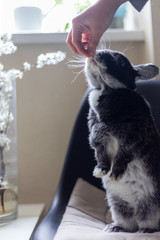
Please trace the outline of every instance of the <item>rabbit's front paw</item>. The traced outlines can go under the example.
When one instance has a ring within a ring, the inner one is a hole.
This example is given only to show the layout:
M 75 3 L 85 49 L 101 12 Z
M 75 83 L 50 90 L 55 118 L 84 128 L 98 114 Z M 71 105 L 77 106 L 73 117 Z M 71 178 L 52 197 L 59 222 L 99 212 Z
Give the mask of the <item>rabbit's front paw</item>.
M 111 181 L 117 181 L 121 180 L 121 179 L 123 176 L 124 172 L 122 171 L 118 168 L 113 168 L 111 173 L 109 177 Z
M 101 178 L 107 174 L 108 173 L 104 170 L 103 170 L 97 166 L 96 165 L 93 171 L 93 176 L 97 178 Z
M 116 225 L 113 223 L 109 224 L 103 229 L 103 231 L 110 232 L 125 232 L 124 228 L 120 226 Z

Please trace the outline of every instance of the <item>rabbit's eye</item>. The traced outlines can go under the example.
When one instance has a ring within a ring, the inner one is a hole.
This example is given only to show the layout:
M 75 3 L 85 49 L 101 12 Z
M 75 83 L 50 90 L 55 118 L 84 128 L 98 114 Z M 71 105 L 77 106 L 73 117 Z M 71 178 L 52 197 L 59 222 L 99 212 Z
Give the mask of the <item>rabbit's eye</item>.
M 115 60 L 118 64 L 119 65 L 123 67 L 127 64 L 125 63 L 124 59 L 122 57 L 117 55 L 115 58 Z
M 118 60 L 119 64 L 121 64 L 123 67 L 125 64 L 125 62 L 123 61 L 124 60 L 119 58 Z
M 102 63 L 103 62 L 103 58 L 100 56 L 96 56 L 95 61 L 99 63 Z
M 102 63 L 103 61 L 103 59 L 101 57 L 99 60 L 99 63 Z

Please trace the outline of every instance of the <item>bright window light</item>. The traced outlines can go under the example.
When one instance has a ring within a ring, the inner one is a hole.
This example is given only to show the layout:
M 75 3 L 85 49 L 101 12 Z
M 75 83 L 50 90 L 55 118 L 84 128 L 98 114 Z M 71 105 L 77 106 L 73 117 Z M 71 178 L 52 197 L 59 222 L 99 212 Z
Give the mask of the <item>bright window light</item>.
M 90 5 L 94 3 L 97 0 L 4 0 L 0 0 L 0 31 L 3 32 L 13 32 L 11 33 L 20 32 L 60 32 L 69 31 L 73 17 Z M 124 20 L 127 14 L 127 9 L 130 4 L 126 3 L 128 4 L 123 4 L 116 14 L 113 22 L 111 27 L 116 28 L 125 28 L 125 22 Z

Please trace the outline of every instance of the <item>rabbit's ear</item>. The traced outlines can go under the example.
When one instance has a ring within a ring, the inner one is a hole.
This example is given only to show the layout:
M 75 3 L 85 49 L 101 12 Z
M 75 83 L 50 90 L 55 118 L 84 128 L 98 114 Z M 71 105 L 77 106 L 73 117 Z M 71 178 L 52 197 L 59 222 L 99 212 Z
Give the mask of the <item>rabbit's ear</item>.
M 135 71 L 136 69 L 137 75 L 137 79 L 136 77 L 137 81 L 139 79 L 144 80 L 151 79 L 153 78 L 159 74 L 159 69 L 156 65 L 150 64 L 144 64 L 140 65 L 134 66 Z

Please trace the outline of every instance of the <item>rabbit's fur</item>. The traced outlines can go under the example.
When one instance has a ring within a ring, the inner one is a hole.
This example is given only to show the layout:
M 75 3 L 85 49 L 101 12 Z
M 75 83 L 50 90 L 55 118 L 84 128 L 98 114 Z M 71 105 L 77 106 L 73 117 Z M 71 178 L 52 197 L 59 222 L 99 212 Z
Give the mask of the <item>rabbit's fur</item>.
M 119 52 L 108 50 L 98 50 L 93 58 L 87 58 L 85 65 L 85 74 L 90 87 L 89 100 L 90 109 L 88 117 L 89 132 L 90 130 L 89 141 L 91 146 L 95 151 L 95 156 L 97 163 L 93 173 L 97 177 L 102 177 L 103 186 L 106 190 L 107 199 L 112 215 L 113 223 L 108 225 L 105 230 L 109 232 L 115 232 L 124 231 L 133 232 L 137 231 L 142 232 L 152 232 L 160 230 L 160 137 L 154 123 L 149 103 L 136 90 L 136 86 L 135 81 L 139 79 L 145 80 L 155 77 L 159 72 L 159 68 L 152 64 L 148 64 L 133 66 L 125 56 Z

